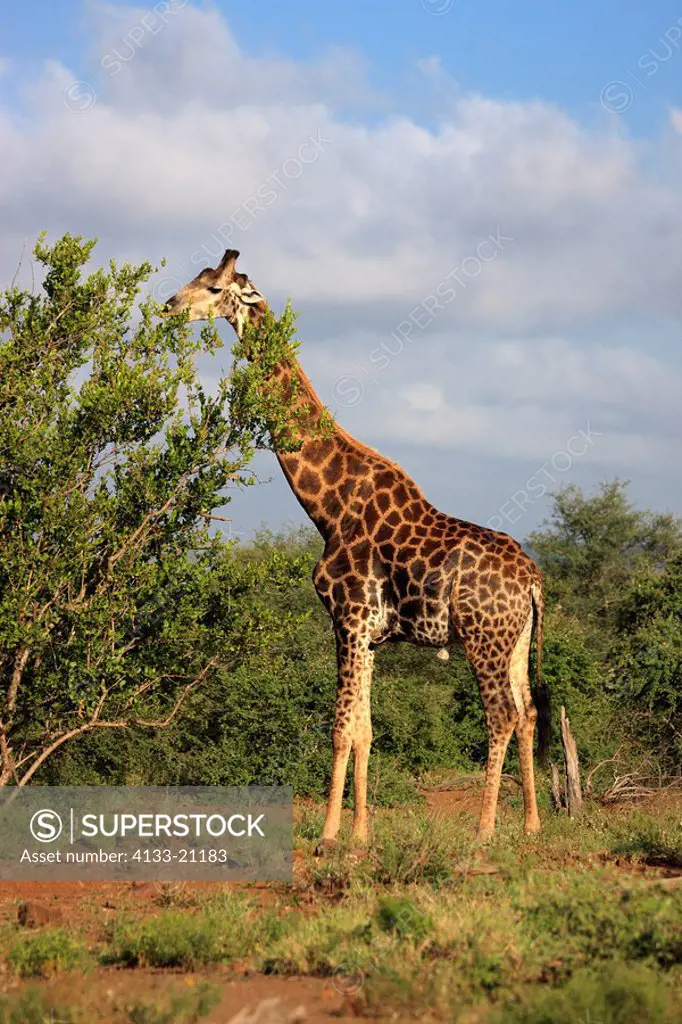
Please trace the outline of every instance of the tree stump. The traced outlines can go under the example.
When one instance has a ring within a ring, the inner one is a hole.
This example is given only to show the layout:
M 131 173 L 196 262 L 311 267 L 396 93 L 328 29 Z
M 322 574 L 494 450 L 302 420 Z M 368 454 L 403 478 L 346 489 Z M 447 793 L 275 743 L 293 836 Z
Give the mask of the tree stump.
M 578 816 L 582 811 L 583 805 L 577 749 L 575 741 L 570 728 L 570 722 L 565 712 L 565 707 L 561 705 L 561 733 L 565 764 L 566 782 L 566 803 L 569 817 Z

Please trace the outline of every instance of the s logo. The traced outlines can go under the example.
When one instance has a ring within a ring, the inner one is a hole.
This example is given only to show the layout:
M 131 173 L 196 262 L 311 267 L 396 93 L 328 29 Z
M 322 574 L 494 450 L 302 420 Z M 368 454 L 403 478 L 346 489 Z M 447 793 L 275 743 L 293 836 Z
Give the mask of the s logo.
M 30 830 L 34 838 L 40 842 L 46 843 L 55 841 L 61 834 L 63 827 L 63 823 L 58 813 L 50 809 L 44 809 L 34 813 L 30 822 Z

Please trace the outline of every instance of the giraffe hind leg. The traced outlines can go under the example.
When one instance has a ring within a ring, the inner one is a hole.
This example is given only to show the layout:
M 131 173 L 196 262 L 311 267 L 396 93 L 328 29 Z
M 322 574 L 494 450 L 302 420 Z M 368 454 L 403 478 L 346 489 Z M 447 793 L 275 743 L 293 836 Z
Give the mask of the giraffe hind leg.
M 541 826 L 537 808 L 533 756 L 533 740 L 537 713 L 532 700 L 529 678 L 529 658 L 533 621 L 533 612 L 531 608 L 521 634 L 514 647 L 510 661 L 509 673 L 511 689 L 519 716 L 516 728 L 524 802 L 524 831 L 528 834 L 537 833 Z

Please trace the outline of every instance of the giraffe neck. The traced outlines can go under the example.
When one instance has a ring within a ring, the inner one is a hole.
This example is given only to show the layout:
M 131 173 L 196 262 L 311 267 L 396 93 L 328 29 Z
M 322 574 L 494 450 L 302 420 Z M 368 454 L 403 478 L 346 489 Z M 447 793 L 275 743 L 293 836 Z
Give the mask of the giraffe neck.
M 372 448 L 355 439 L 332 420 L 309 379 L 296 358 L 291 356 L 274 370 L 271 379 L 286 392 L 289 382 L 297 381 L 292 417 L 295 435 L 301 443 L 297 451 L 288 451 L 273 438 L 273 447 L 284 474 L 295 496 L 325 540 L 347 541 L 353 535 L 358 516 L 373 496 L 376 487 L 399 487 L 406 497 L 427 503 L 419 489 L 401 467 Z M 250 315 L 254 321 L 262 311 L 262 307 Z
M 297 451 L 287 451 L 274 444 L 275 453 L 288 483 L 297 499 L 325 539 L 333 532 L 335 521 L 341 520 L 351 499 L 351 491 L 357 488 L 362 468 L 362 445 L 340 428 L 332 420 L 307 375 L 295 358 L 287 364 L 280 365 L 274 375 L 281 384 L 295 377 L 298 381 L 298 394 L 294 407 L 304 407 L 306 411 L 302 423 L 298 422 L 295 429 L 302 444 Z M 338 485 L 343 475 L 346 498 L 338 495 Z M 329 494 L 333 489 L 338 499 L 330 503 Z M 354 453 L 358 456 L 349 466 L 348 456 Z M 346 482 L 349 477 L 351 481 L 350 487 Z

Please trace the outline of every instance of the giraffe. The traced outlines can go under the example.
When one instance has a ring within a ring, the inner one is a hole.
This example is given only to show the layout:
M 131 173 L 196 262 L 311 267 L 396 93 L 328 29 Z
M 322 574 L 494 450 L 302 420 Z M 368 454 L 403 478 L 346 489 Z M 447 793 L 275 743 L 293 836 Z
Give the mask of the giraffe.
M 460 644 L 476 676 L 484 706 L 488 737 L 488 755 L 478 831 L 479 839 L 488 839 L 494 831 L 503 762 L 513 732 L 517 736 L 524 803 L 524 827 L 527 834 L 540 831 L 534 780 L 533 737 L 538 711 L 541 760 L 549 742 L 549 697 L 541 676 L 544 594 L 542 573 L 512 537 L 447 515 L 434 507 L 399 465 L 357 440 L 335 423 L 323 433 L 318 427 L 328 412 L 294 356 L 272 371 L 284 388 L 295 374 L 298 381 L 295 403 L 304 403 L 306 414 L 302 427 L 298 417 L 299 450 L 274 450 L 290 487 L 324 540 L 324 551 L 313 572 L 313 585 L 333 621 L 337 652 L 338 682 L 333 731 L 333 765 L 326 815 L 318 854 L 333 846 L 339 833 L 344 785 L 351 752 L 354 760 L 354 801 L 353 838 L 362 844 L 368 837 L 367 774 L 372 734 L 370 690 L 376 648 L 388 641 L 402 641 L 438 648 L 440 657 L 447 658 L 447 645 Z M 266 309 L 266 300 L 247 275 L 236 270 L 237 250 L 226 250 L 218 268 L 206 268 L 165 303 L 164 314 L 186 313 L 191 321 L 224 316 L 241 339 L 246 323 L 258 323 Z M 529 680 L 529 653 L 534 626 L 537 656 L 536 710 Z

